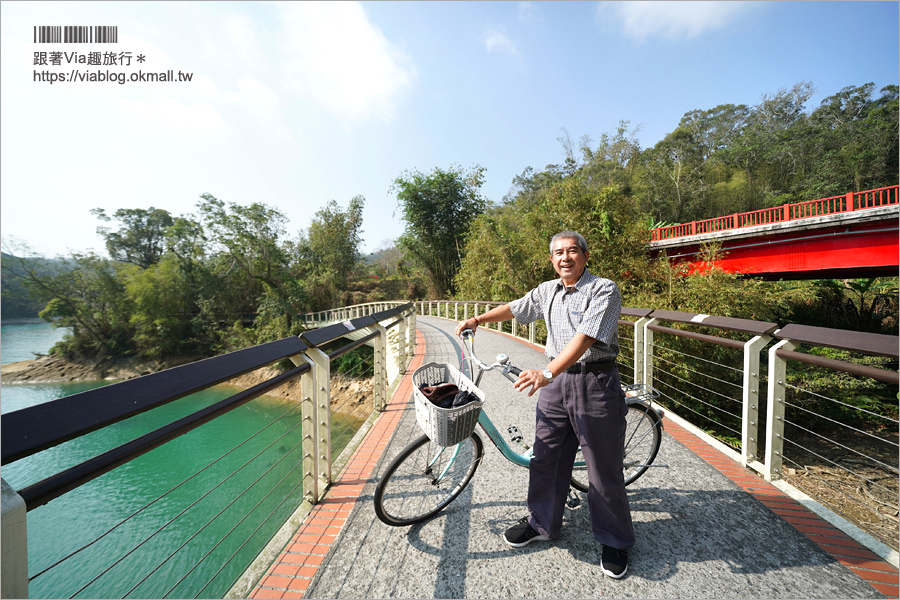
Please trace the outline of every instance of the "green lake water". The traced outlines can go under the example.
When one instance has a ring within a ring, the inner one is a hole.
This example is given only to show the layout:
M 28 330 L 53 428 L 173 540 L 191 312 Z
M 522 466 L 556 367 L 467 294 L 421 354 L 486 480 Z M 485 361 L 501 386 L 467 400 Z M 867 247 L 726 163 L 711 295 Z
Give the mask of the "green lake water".
M 118 468 L 28 513 L 29 589 L 32 598 L 105 598 L 222 597 L 301 501 L 300 406 L 288 400 L 265 397 L 249 403 Z M 3 467 L 3 479 L 18 490 L 209 405 L 234 393 L 237 389 L 220 386 L 155 409 Z M 2 413 L 71 395 L 107 382 L 2 386 Z M 16 352 L 46 352 L 58 332 L 46 326 L 44 339 L 32 326 L 2 325 L 3 362 L 9 362 L 7 348 L 36 344 Z M 21 332 L 28 342 L 16 338 Z

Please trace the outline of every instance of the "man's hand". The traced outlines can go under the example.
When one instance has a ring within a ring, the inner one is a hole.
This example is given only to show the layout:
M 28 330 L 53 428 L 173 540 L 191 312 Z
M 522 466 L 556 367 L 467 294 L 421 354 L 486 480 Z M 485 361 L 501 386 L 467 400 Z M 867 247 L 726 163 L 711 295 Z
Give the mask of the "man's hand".
M 478 324 L 476 319 L 473 317 L 460 322 L 456 327 L 455 334 L 458 338 L 465 329 L 470 329 L 474 332 L 477 331 Z
M 530 387 L 532 389 L 527 393 L 530 398 L 537 390 L 548 385 L 550 383 L 544 376 L 541 370 L 531 369 L 521 371 L 519 378 L 514 385 L 515 389 L 521 392 Z

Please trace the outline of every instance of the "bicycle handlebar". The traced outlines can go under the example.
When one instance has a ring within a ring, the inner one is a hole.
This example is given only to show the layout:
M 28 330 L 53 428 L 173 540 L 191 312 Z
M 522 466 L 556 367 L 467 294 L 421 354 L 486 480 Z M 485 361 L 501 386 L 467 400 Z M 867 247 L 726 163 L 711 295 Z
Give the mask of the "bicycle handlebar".
M 509 358 L 506 354 L 501 354 L 497 356 L 497 361 L 489 365 L 480 360 L 475 353 L 474 348 L 474 331 L 470 329 L 464 329 L 460 335 L 467 350 L 468 356 L 467 360 L 471 361 L 483 371 L 489 371 L 499 369 L 502 375 L 512 382 L 515 383 L 522 370 L 508 362 Z

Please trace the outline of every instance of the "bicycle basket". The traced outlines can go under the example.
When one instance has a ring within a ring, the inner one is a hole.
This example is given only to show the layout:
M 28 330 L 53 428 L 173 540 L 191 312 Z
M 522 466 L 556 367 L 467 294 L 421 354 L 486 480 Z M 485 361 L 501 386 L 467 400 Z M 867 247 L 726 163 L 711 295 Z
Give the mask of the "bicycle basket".
M 412 377 L 417 423 L 430 439 L 440 446 L 453 446 L 470 436 L 474 431 L 485 397 L 484 393 L 469 379 L 452 365 L 441 363 L 428 363 L 415 370 Z M 447 409 L 441 408 L 429 401 L 419 389 L 423 386 L 431 386 L 441 383 L 455 384 L 460 390 L 473 393 L 478 399 L 460 407 Z

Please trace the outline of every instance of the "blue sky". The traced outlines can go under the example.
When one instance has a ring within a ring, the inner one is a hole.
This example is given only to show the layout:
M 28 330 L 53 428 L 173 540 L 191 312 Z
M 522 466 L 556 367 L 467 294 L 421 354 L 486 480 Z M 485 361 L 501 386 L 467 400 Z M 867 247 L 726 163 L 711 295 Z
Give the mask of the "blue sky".
M 808 80 L 819 90 L 806 107 L 810 110 L 843 87 L 875 82 L 877 88 L 898 83 L 898 2 L 389 2 L 335 3 L 187 2 L 3 2 L 0 7 L 0 232 L 7 248 L 18 239 L 43 256 L 104 249 L 91 208 L 164 208 L 177 215 L 192 213 L 203 192 L 240 205 L 260 201 L 286 213 L 291 237 L 307 227 L 316 211 L 333 199 L 343 207 L 357 194 L 365 197 L 363 251 L 373 251 L 401 235 L 403 228 L 391 182 L 407 170 L 485 166 L 484 196 L 498 203 L 509 190 L 514 177 L 530 166 L 537 170 L 565 159 L 560 136 L 599 138 L 627 119 L 643 147 L 651 147 L 676 127 L 683 113 L 727 103 L 756 105 L 763 96 Z M 117 25 L 118 44 L 34 44 L 34 25 Z M 35 82 L 35 71 L 64 74 L 163 72 L 169 69 L 193 74 L 191 83 Z M 34 52 L 113 51 L 132 54 L 132 66 L 34 66 Z

